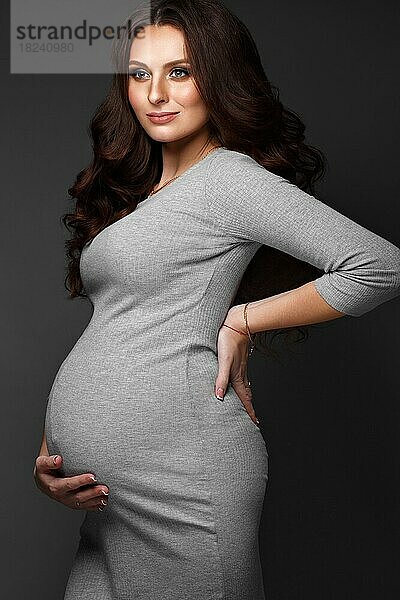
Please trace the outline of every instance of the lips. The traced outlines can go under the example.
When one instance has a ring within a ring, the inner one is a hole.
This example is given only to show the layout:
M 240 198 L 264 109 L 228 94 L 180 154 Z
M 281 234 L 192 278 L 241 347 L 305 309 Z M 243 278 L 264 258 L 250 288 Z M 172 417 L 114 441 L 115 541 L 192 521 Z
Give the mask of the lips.
M 148 113 L 147 115 L 149 119 L 152 123 L 159 124 L 168 123 L 171 121 L 176 118 L 179 113 L 163 112 L 159 112 L 157 113 Z
M 169 115 L 178 114 L 178 112 L 150 112 L 152 113 L 147 113 L 147 116 L 154 117 L 158 117 L 165 116 Z

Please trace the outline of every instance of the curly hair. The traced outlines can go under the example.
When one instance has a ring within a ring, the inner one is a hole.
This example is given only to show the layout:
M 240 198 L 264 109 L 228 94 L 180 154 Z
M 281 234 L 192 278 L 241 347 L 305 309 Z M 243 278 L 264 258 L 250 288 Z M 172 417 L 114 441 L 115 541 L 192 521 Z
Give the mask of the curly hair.
M 128 68 L 131 38 L 147 25 L 169 25 L 178 28 L 184 35 L 186 57 L 191 66 L 192 77 L 209 113 L 209 140 L 229 149 L 247 154 L 268 170 L 285 178 L 310 194 L 314 194 L 314 183 L 325 174 L 326 159 L 320 150 L 305 143 L 305 126 L 298 114 L 282 105 L 278 88 L 270 82 L 265 73 L 257 47 L 247 27 L 218 0 L 154 0 L 138 6 L 126 20 L 125 33 L 114 42 L 112 59 L 115 67 L 109 92 L 91 118 L 89 131 L 92 143 L 93 157 L 89 166 L 80 171 L 68 193 L 75 201 L 74 209 L 60 218 L 72 235 L 66 242 L 68 264 L 65 285 L 71 298 L 86 296 L 79 268 L 81 249 L 104 228 L 135 210 L 138 203 L 147 197 L 162 175 L 162 144 L 152 139 L 141 126 L 129 101 L 128 94 L 129 77 Z M 232 305 L 260 299 L 296 288 L 323 273 L 313 266 L 268 246 L 262 246 L 255 254 L 242 278 Z M 256 348 L 276 357 L 271 344 L 277 334 L 285 334 L 285 339 L 302 341 L 308 338 L 308 326 L 258 332 L 255 337 Z

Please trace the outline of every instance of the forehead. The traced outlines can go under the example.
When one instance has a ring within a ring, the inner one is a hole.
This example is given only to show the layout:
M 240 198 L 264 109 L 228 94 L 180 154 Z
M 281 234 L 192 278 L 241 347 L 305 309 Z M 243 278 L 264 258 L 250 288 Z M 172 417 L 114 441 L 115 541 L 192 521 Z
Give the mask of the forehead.
M 136 59 L 149 65 L 162 65 L 167 62 L 185 57 L 185 39 L 182 31 L 170 25 L 163 25 L 159 26 L 149 25 L 139 31 L 138 35 L 133 39 L 130 50 L 130 60 Z

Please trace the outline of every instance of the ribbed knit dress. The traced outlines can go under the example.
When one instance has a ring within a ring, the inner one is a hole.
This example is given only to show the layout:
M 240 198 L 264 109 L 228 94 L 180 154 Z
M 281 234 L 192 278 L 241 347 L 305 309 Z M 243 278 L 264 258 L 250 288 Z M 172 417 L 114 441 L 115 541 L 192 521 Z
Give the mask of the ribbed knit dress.
M 218 368 L 216 345 L 219 331 L 248 264 L 262 244 L 274 247 L 325 271 L 313 284 L 326 303 L 350 316 L 359 316 L 400 294 L 400 249 L 262 166 L 247 155 L 223 147 L 216 149 L 158 192 L 140 202 L 133 212 L 105 228 L 82 251 L 80 266 L 84 288 L 93 305 L 93 313 L 85 330 L 60 366 L 49 393 L 45 424 L 49 453 L 63 455 L 62 475 L 93 472 L 111 491 L 104 511 L 87 511 L 80 529 L 80 540 L 64 596 L 65 600 L 265 600 L 258 546 L 258 529 L 268 476 L 268 452 L 262 432 L 250 418 L 231 384 L 222 402 L 213 395 Z

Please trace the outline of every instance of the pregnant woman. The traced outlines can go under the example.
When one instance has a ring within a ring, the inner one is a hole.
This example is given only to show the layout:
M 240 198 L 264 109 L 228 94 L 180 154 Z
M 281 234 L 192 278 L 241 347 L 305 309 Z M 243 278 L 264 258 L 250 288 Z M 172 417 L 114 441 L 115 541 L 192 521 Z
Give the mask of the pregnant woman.
M 148 13 L 141 7 L 130 16 L 132 37 L 121 38 L 115 46 L 116 69 L 109 94 L 91 122 L 94 156 L 91 165 L 80 173 L 70 192 L 77 202 L 73 212 L 63 218 L 75 233 L 68 243 L 70 297 L 87 296 L 94 306 L 90 322 L 59 368 L 49 394 L 42 446 L 33 471 L 39 489 L 68 507 L 87 511 L 80 529 L 80 541 L 63 598 L 71 600 L 264 600 L 258 544 L 258 530 L 268 475 L 268 451 L 253 407 L 246 363 L 257 332 L 305 326 L 347 315 L 357 317 L 400 294 L 400 248 L 326 205 L 308 192 L 322 165 L 317 150 L 303 143 L 301 120 L 281 105 L 268 81 L 252 38 L 242 23 L 216 0 L 156 0 Z M 319 277 L 284 292 L 243 304 L 231 305 L 251 258 L 264 245 L 319 269 Z

